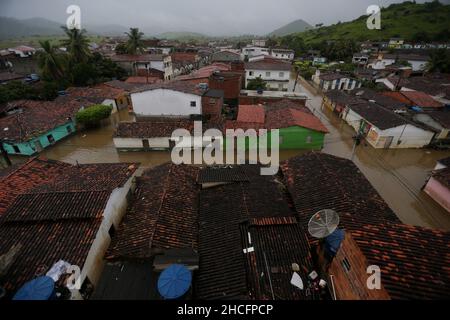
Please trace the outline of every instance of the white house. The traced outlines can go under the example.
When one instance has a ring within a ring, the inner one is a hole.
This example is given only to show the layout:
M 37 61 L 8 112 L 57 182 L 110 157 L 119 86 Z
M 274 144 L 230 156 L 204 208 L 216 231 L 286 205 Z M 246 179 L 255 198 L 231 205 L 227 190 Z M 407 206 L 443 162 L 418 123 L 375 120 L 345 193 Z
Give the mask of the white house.
M 422 71 L 424 70 L 429 59 L 429 57 L 427 56 L 415 54 L 396 54 L 380 53 L 376 59 L 368 64 L 368 67 L 377 70 L 382 70 L 389 66 L 394 64 L 400 61 L 406 61 L 410 64 L 413 71 Z
M 169 80 L 173 79 L 173 73 L 172 60 L 170 55 L 160 54 L 145 54 L 139 55 L 121 54 L 112 56 L 111 59 L 130 72 L 130 73 L 143 76 L 148 74 L 153 75 L 157 74 L 161 76 L 161 78 L 165 80 Z
M 242 51 L 243 55 L 248 57 L 264 55 L 270 55 L 270 50 L 269 48 L 254 46 L 249 46 L 242 48 Z
M 252 41 L 252 45 L 255 46 L 261 47 L 265 47 L 266 43 L 266 40 L 264 39 L 253 39 Z
M 340 73 L 335 72 L 331 72 L 322 74 L 318 68 L 315 73 L 312 77 L 313 82 L 323 91 L 334 90 L 352 90 L 358 88 L 360 88 L 362 84 L 360 80 L 356 79 Z
M 36 53 L 36 49 L 35 48 L 23 45 L 12 48 L 8 48 L 8 52 L 9 51 L 22 58 L 30 57 Z
M 277 59 L 266 58 L 255 61 L 249 62 L 245 64 L 245 73 L 246 71 L 245 86 L 247 87 L 250 80 L 255 79 L 259 77 L 267 83 L 267 89 L 272 90 L 283 91 L 287 91 L 289 87 L 289 83 L 291 72 L 292 67 L 290 63 L 279 60 Z
M 223 104 L 223 90 L 208 89 L 207 85 L 197 84 L 187 81 L 168 81 L 170 82 L 158 83 L 139 87 L 130 93 L 134 114 L 138 117 L 156 117 L 179 118 L 188 118 L 193 117 L 198 118 L 202 116 L 212 117 L 219 117 L 221 113 Z
M 365 138 L 370 145 L 375 148 L 420 148 L 430 144 L 434 136 L 434 132 L 425 129 L 406 120 L 392 111 L 386 109 L 375 103 L 368 102 L 364 103 L 348 105 L 341 115 L 344 120 Z
M 287 49 L 283 49 L 275 48 L 270 51 L 270 55 L 272 58 L 286 60 L 291 61 L 293 60 L 295 56 L 295 52 L 293 50 Z

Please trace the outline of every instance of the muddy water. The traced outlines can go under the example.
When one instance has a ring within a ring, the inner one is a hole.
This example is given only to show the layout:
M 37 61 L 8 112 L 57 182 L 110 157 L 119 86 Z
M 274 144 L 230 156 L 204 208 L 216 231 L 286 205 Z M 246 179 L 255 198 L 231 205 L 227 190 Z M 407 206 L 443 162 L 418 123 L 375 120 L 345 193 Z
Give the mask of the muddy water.
M 353 160 L 360 170 L 368 179 L 398 216 L 403 223 L 450 230 L 450 214 L 437 204 L 426 194 L 421 190 L 430 172 L 434 167 L 438 159 L 450 156 L 450 152 L 422 149 L 399 149 L 395 150 L 375 149 L 363 142 L 357 147 Z M 354 133 L 353 129 L 327 109 L 321 109 L 322 97 L 316 93 L 314 89 L 303 82 L 297 89 L 308 94 L 310 99 L 306 104 L 324 123 L 331 133 L 326 136 L 323 152 L 346 158 L 351 158 L 353 143 L 352 137 Z
M 361 144 L 357 149 L 353 160 L 360 169 L 399 217 L 404 223 L 450 230 L 450 214 L 439 206 L 421 190 L 430 171 L 434 168 L 436 160 L 450 155 L 450 152 L 428 150 L 422 149 L 412 150 L 377 150 Z M 125 109 L 113 115 L 108 124 L 98 129 L 77 133 L 52 147 L 43 151 L 42 155 L 48 158 L 73 163 L 136 162 L 140 162 L 142 167 L 152 167 L 170 160 L 170 153 L 166 151 L 148 152 L 117 152 L 112 141 L 112 137 L 115 125 L 120 121 L 132 121 L 133 119 Z M 310 98 L 306 105 L 324 122 L 330 132 L 326 138 L 323 152 L 350 159 L 353 143 L 353 130 L 340 119 L 327 110 L 321 110 L 321 97 L 304 82 L 298 84 L 296 90 L 307 94 Z M 304 150 L 285 150 L 280 152 L 280 160 L 286 159 L 305 152 Z M 26 158 L 13 158 L 13 162 L 23 162 Z

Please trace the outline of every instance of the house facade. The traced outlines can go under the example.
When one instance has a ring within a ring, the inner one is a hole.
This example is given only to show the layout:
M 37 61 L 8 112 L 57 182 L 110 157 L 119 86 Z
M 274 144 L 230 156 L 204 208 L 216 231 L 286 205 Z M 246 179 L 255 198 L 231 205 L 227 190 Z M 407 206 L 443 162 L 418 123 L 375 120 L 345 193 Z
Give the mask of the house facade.
M 323 73 L 318 69 L 312 77 L 313 82 L 323 91 L 334 90 L 352 90 L 356 88 L 360 88 L 362 86 L 362 82 L 359 80 L 340 73 Z
M 293 50 L 287 49 L 274 48 L 270 50 L 270 56 L 273 58 L 278 59 L 291 61 L 293 60 L 295 56 L 295 52 Z
M 446 158 L 438 161 L 435 168 L 424 187 L 423 191 L 436 201 L 437 203 L 450 213 L 450 157 Z
M 170 80 L 174 77 L 173 73 L 172 60 L 170 55 L 162 54 L 145 54 L 139 55 L 122 54 L 118 55 L 115 55 L 110 58 L 117 63 L 129 72 L 130 75 L 136 75 L 143 76 L 147 75 L 152 76 L 159 76 L 165 80 Z
M 288 91 L 289 87 L 289 82 L 291 74 L 291 64 L 289 63 L 273 59 L 267 59 L 265 58 L 260 60 L 246 63 L 245 66 L 245 86 L 247 87 L 250 80 L 253 80 L 259 77 L 267 83 L 267 90 L 284 91 Z
M 346 107 L 341 117 L 357 132 L 361 134 L 372 147 L 377 148 L 421 148 L 430 144 L 434 136 L 434 132 L 424 129 L 419 126 L 405 120 L 398 115 L 372 102 L 367 102 L 359 104 L 354 104 Z

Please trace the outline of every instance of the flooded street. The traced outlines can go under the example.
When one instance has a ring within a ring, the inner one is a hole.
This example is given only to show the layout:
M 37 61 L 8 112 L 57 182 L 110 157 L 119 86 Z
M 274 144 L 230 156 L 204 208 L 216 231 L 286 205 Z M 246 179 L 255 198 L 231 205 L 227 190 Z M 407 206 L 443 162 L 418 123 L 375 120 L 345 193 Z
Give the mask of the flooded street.
M 429 173 L 434 167 L 437 160 L 450 156 L 450 151 L 440 151 L 425 149 L 375 149 L 363 142 L 357 147 L 353 161 L 404 223 L 409 224 L 450 230 L 450 214 L 432 200 L 428 195 L 421 191 Z M 326 137 L 323 152 L 350 159 L 353 146 L 353 141 L 352 137 L 355 133 L 352 128 L 336 115 L 327 109 L 321 109 L 322 97 L 306 83 L 302 82 L 297 86 L 296 91 L 306 93 L 310 99 L 306 104 L 322 121 L 326 125 L 330 132 Z
M 450 214 L 438 205 L 421 190 L 429 173 L 434 167 L 437 160 L 450 155 L 450 151 L 439 151 L 423 149 L 389 150 L 381 149 L 377 150 L 369 146 L 365 146 L 363 141 L 357 148 L 353 159 L 356 164 L 404 223 L 450 230 Z M 166 151 L 140 152 L 119 152 L 115 149 L 112 138 L 115 126 L 120 121 L 132 121 L 133 117 L 129 115 L 127 110 L 123 110 L 118 113 L 112 115 L 109 124 L 97 129 L 77 133 L 52 147 L 43 151 L 41 155 L 48 158 L 73 163 L 133 162 L 140 162 L 142 167 L 152 167 L 170 160 L 170 152 Z M 296 91 L 306 93 L 309 97 L 307 105 L 322 121 L 326 125 L 330 132 L 326 137 L 323 152 L 346 158 L 351 158 L 354 131 L 338 117 L 327 109 L 321 110 L 322 97 L 315 92 L 307 83 L 302 82 L 297 85 Z M 290 150 L 279 152 L 281 160 L 306 152 L 305 150 Z M 22 162 L 28 159 L 12 157 L 13 162 Z

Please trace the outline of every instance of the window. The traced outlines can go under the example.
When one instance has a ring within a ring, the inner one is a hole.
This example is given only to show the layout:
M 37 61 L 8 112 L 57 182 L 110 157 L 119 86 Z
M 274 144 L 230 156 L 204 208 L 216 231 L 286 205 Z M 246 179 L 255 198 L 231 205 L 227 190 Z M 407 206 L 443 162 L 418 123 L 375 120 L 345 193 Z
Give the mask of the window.
M 279 72 L 279 77 L 282 78 L 284 77 L 284 72 Z
M 70 133 L 68 134 L 72 133 L 72 127 L 71 126 L 67 126 L 66 128 L 68 133 Z
M 254 72 L 253 71 L 249 71 L 249 76 L 253 76 L 254 74 Z
M 214 98 L 210 98 L 209 100 L 209 104 L 212 105 L 216 104 L 216 99 Z
M 190 104 L 191 107 L 196 107 L 196 101 L 191 101 Z
M 47 138 L 50 144 L 52 144 L 56 141 L 55 140 L 52 134 L 48 135 L 47 134 Z
M 267 72 L 265 73 L 266 77 L 270 77 L 271 73 L 269 72 Z
M 15 153 L 21 153 L 19 147 L 16 145 L 14 145 L 13 148 Z
M 281 82 L 279 85 L 278 83 L 278 88 L 279 90 L 283 90 L 284 88 L 284 86 Z
M 306 138 L 306 142 L 307 144 L 311 144 L 312 142 L 312 137 L 311 136 L 307 136 Z

